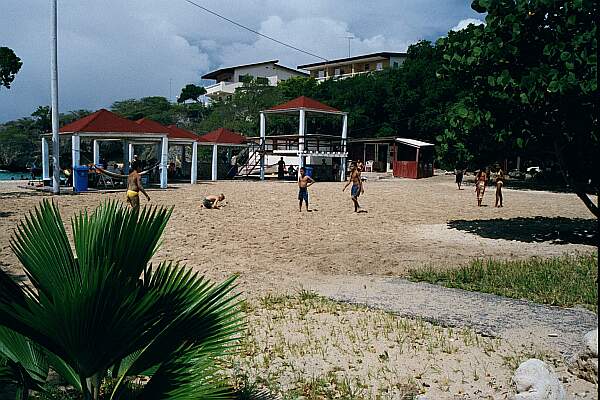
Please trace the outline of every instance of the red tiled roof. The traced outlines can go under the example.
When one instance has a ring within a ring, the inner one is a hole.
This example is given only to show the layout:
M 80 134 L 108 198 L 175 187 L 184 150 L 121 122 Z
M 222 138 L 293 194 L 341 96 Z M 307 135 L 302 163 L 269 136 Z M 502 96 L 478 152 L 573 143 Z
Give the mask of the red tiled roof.
M 196 134 L 190 131 L 180 128 L 175 125 L 168 125 L 167 128 L 169 129 L 169 133 L 168 137 L 174 139 L 188 139 L 192 140 L 201 141 L 199 136 Z
M 275 106 L 269 109 L 274 111 L 293 110 L 303 108 L 311 110 L 314 110 L 330 112 L 339 112 L 339 110 L 308 97 L 304 96 L 299 97 L 282 104 Z
M 76 133 L 80 132 L 97 133 L 107 132 L 120 133 L 142 133 L 146 132 L 141 126 L 132 121 L 122 117 L 105 109 L 101 109 L 96 112 L 85 117 L 75 121 L 60 128 L 60 133 Z
M 169 128 L 153 120 L 146 118 L 142 118 L 134 122 L 143 128 L 144 132 L 149 133 L 165 133 L 169 134 Z
M 231 131 L 224 128 L 220 128 L 199 137 L 199 141 L 212 143 L 231 144 L 242 144 L 246 142 L 246 138 L 242 135 Z

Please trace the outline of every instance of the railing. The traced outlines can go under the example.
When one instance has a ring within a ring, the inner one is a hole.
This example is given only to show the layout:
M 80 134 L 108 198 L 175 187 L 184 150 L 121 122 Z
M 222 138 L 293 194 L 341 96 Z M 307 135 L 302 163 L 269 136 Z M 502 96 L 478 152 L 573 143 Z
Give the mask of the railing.
M 335 80 L 339 80 L 354 77 L 356 76 L 371 73 L 369 72 L 380 71 L 378 70 L 375 70 L 371 71 L 362 71 L 345 74 L 333 75 L 322 77 L 316 77 L 315 79 L 319 82 L 321 82 L 330 79 Z

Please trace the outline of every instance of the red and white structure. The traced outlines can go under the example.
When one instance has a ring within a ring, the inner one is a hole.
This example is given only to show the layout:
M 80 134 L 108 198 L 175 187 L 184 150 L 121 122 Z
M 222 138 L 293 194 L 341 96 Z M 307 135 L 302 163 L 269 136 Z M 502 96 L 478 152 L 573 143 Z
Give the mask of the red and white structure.
M 348 119 L 348 113 L 344 112 L 305 96 L 303 96 L 260 112 L 260 134 L 259 139 L 260 151 L 260 176 L 261 180 L 265 179 L 266 164 L 271 164 L 271 159 L 275 160 L 281 157 L 296 158 L 298 167 L 303 167 L 318 160 L 327 164 L 327 160 L 339 159 L 340 180 L 345 181 L 347 152 L 346 148 Z M 332 115 L 342 117 L 342 127 L 340 135 L 330 135 L 307 132 L 307 115 L 311 113 L 325 115 Z M 266 135 L 267 117 L 277 114 L 299 114 L 298 132 L 290 135 Z

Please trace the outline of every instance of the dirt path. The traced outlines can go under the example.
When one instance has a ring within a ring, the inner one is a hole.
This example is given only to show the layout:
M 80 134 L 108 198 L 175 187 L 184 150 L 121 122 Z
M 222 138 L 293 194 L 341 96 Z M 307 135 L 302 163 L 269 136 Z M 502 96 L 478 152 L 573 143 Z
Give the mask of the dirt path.
M 507 339 L 514 345 L 532 345 L 537 348 L 559 353 L 567 359 L 581 349 L 583 335 L 598 326 L 597 315 L 587 310 L 554 307 L 482 293 L 472 292 L 419 282 L 412 282 L 398 278 L 360 277 L 345 277 L 343 285 L 336 281 L 329 281 L 312 284 L 309 288 L 320 294 L 338 301 L 364 305 L 394 313 L 400 316 L 419 318 L 445 326 L 472 328 L 485 335 Z

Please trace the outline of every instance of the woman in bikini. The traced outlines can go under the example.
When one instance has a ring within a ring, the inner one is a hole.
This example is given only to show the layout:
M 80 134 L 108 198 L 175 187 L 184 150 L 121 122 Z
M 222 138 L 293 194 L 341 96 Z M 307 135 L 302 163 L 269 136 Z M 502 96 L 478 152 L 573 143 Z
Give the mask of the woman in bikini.
M 486 173 L 482 168 L 478 173 L 476 179 L 476 186 L 477 200 L 478 206 L 482 206 L 482 201 L 485 190 L 486 183 L 487 177 Z

